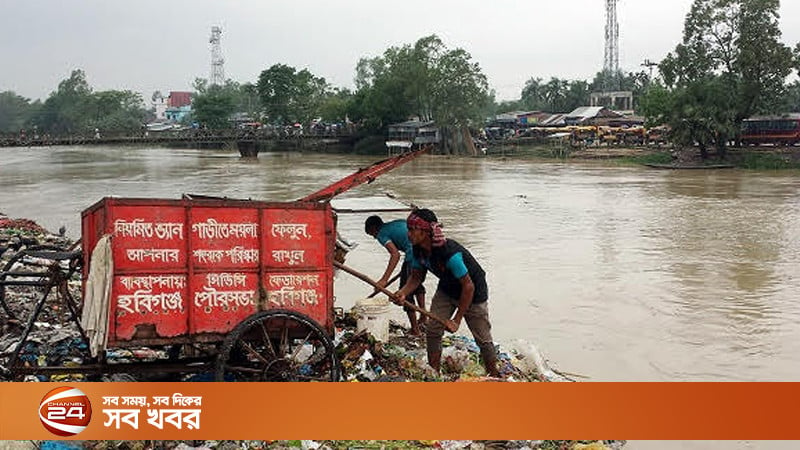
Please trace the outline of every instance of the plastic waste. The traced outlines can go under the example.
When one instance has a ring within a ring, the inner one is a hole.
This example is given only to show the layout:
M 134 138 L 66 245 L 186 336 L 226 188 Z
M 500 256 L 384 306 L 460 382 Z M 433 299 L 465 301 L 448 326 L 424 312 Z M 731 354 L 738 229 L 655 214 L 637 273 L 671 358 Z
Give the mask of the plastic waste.
M 537 373 L 543 378 L 548 381 L 554 382 L 571 381 L 565 377 L 554 372 L 547 364 L 544 358 L 538 349 L 533 343 L 520 339 L 512 342 L 512 350 L 517 354 L 522 369 L 532 373 Z
M 371 334 L 376 340 L 383 342 L 387 342 L 389 338 L 389 322 L 390 302 L 385 298 L 376 297 L 357 300 L 353 310 L 357 318 L 357 332 L 365 331 Z
M 469 352 L 466 350 L 453 346 L 443 348 L 442 357 L 443 370 L 448 373 L 461 373 L 470 364 L 471 360 Z

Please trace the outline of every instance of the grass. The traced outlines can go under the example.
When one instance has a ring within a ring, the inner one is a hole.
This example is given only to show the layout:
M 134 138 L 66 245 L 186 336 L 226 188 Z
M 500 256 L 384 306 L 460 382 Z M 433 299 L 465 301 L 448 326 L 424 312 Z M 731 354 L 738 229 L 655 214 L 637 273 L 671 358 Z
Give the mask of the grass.
M 733 160 L 737 167 L 753 170 L 785 170 L 800 169 L 800 159 L 796 155 L 776 153 L 752 152 L 743 152 L 734 156 Z
M 626 157 L 618 159 L 620 163 L 627 164 L 670 164 L 673 160 L 672 156 L 669 152 L 666 151 L 644 155 Z
M 702 162 L 699 158 L 699 150 L 696 164 L 731 164 L 740 169 L 753 170 L 800 170 L 800 149 L 771 149 L 751 150 L 736 148 L 730 148 L 727 153 L 727 157 L 723 160 L 716 159 L 712 153 L 712 158 Z M 573 151 L 570 147 L 542 146 L 515 146 L 509 145 L 490 148 L 487 157 L 504 157 L 518 159 L 574 160 L 583 160 L 583 157 L 573 155 Z M 616 164 L 623 165 L 664 164 L 670 164 L 674 162 L 672 153 L 668 150 L 655 150 L 648 154 L 625 156 L 613 156 L 605 159 Z

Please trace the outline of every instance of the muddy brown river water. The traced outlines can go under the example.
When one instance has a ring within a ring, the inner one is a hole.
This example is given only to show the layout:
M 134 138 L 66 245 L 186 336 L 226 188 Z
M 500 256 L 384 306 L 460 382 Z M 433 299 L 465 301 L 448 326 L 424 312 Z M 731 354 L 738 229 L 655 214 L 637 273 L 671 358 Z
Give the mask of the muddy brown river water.
M 618 165 L 612 162 L 548 162 L 507 159 L 461 159 L 425 156 L 343 195 L 342 201 L 377 206 L 388 192 L 437 212 L 448 235 L 468 247 L 487 270 L 495 340 L 505 344 L 519 338 L 535 343 L 554 367 L 599 381 L 800 381 L 800 173 L 727 170 L 701 171 L 669 171 Z M 98 147 L 9 148 L 0 150 L 0 211 L 10 216 L 30 218 L 54 231 L 64 224 L 70 237 L 80 237 L 80 212 L 104 196 L 177 198 L 186 193 L 281 201 L 300 198 L 380 158 L 306 153 L 265 153 L 248 162 L 232 151 Z M 381 274 L 388 254 L 362 230 L 366 213 L 339 215 L 339 233 L 360 245 L 348 255 L 347 264 L 376 278 Z M 335 286 L 337 304 L 346 308 L 371 291 L 363 282 L 339 273 Z M 384 219 L 405 217 L 403 213 L 385 213 Z M 430 276 L 427 284 L 432 294 L 436 281 Z

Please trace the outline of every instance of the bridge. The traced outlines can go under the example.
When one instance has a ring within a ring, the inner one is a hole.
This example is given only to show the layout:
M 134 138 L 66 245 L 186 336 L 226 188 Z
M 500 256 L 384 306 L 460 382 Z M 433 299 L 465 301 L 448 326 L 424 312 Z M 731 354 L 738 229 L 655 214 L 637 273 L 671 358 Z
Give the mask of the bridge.
M 52 146 L 73 145 L 147 145 L 170 146 L 190 148 L 225 148 L 240 145 L 262 147 L 275 146 L 285 148 L 308 148 L 344 145 L 351 146 L 355 141 L 355 134 L 342 129 L 335 132 L 313 132 L 262 130 L 211 130 L 189 129 L 189 130 L 154 132 L 140 132 L 135 134 L 89 135 L 50 136 L 46 134 L 30 136 L 22 135 L 0 135 L 0 147 Z

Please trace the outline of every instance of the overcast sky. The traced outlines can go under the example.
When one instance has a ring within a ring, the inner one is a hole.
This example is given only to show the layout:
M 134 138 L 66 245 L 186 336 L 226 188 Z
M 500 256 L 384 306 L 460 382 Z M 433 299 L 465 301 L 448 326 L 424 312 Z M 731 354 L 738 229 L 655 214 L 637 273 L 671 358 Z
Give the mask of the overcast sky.
M 190 90 L 195 77 L 210 77 L 210 29 L 214 24 L 223 27 L 222 44 L 226 77 L 241 82 L 254 82 L 261 71 L 278 62 L 307 69 L 335 86 L 351 88 L 358 58 L 381 55 L 386 48 L 411 43 L 424 36 L 437 33 L 449 48 L 462 47 L 481 65 L 499 99 L 517 99 L 524 84 L 531 77 L 591 80 L 603 65 L 605 13 L 605 0 L 411 0 L 390 2 L 379 0 L 280 0 L 3 0 L 0 10 L 0 91 L 12 90 L 28 98 L 46 98 L 73 69 L 82 68 L 94 90 L 129 89 L 143 93 L 148 102 L 153 91 Z M 693 0 L 620 0 L 617 7 L 620 26 L 620 66 L 623 71 L 639 71 L 645 58 L 658 62 L 680 41 L 684 19 Z M 800 39 L 800 0 L 783 0 L 781 10 L 782 40 L 793 47 Z

